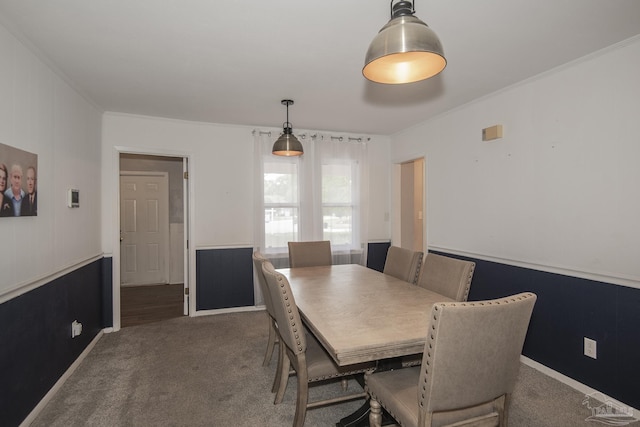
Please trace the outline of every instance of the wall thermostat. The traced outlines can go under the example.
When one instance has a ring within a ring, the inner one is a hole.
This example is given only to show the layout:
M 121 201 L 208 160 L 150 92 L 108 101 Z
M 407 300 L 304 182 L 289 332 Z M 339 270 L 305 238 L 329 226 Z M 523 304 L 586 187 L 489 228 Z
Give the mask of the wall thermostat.
M 71 208 L 78 208 L 79 206 L 79 190 L 77 189 L 69 189 L 68 192 L 68 207 Z

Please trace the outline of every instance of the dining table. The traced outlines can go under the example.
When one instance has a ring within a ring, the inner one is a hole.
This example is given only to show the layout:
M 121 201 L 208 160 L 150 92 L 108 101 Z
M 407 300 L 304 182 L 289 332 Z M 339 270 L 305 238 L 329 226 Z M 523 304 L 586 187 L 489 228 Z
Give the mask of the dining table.
M 277 269 L 288 279 L 301 316 L 307 327 L 321 343 L 339 366 L 422 353 L 427 335 L 427 320 L 434 302 L 454 301 L 444 296 L 375 270 L 356 264 Z
M 356 264 L 336 265 L 277 269 L 288 279 L 299 312 L 308 330 L 314 335 L 337 364 L 343 366 L 364 362 L 376 361 L 379 370 L 401 367 L 400 357 L 423 353 L 427 335 L 428 320 L 433 303 L 453 301 L 449 298 L 381 272 Z M 338 422 L 337 426 L 367 425 L 368 403 L 354 413 Z

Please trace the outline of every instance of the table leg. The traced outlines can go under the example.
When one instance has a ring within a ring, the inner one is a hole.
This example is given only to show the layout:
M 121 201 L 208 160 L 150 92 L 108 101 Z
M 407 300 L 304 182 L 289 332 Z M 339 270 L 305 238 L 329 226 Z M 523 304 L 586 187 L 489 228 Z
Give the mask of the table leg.
M 335 427 L 369 427 L 369 416 L 370 410 L 369 399 L 365 403 L 353 413 L 337 422 Z M 382 407 L 382 426 L 398 425 L 397 423 Z
M 363 405 L 354 412 L 336 423 L 336 427 L 369 427 L 369 418 L 370 408 L 369 399 L 367 399 Z M 398 369 L 402 368 L 401 358 L 379 360 L 375 371 L 384 371 Z M 382 407 L 382 426 L 397 425 L 396 421 Z M 364 387 L 364 375 L 355 377 L 359 383 Z
M 373 399 L 370 399 L 370 408 L 369 421 L 370 427 L 380 427 L 382 422 L 382 414 L 381 407 L 380 403 Z

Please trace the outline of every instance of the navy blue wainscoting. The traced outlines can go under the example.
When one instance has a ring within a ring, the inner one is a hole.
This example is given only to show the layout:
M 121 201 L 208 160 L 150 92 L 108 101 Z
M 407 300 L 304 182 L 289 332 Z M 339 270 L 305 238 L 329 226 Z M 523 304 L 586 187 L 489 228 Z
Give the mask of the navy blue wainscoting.
M 254 306 L 253 265 L 252 258 L 253 248 L 232 248 L 230 249 L 209 249 L 196 251 L 196 296 L 196 310 L 202 310 L 250 306 Z
M 113 286 L 112 257 L 105 257 L 102 261 L 102 324 L 103 328 L 113 327 Z
M 16 426 L 20 424 L 92 341 L 102 328 L 102 260 L 98 260 L 13 299 L 0 304 L 0 421 L 1 426 Z M 74 338 L 71 337 L 71 324 L 75 319 L 82 324 L 82 334 Z
M 523 351 L 525 356 L 579 382 L 602 392 L 632 407 L 640 408 L 640 390 L 637 373 L 640 354 L 640 289 L 476 259 L 443 253 L 439 254 L 476 262 L 469 300 L 492 299 L 530 290 L 538 296 Z M 597 360 L 583 355 L 583 344 L 584 336 L 597 341 Z
M 388 250 L 391 245 L 391 242 L 383 242 L 379 243 L 368 243 L 367 262 L 367 267 L 381 272 L 383 271 L 386 258 Z

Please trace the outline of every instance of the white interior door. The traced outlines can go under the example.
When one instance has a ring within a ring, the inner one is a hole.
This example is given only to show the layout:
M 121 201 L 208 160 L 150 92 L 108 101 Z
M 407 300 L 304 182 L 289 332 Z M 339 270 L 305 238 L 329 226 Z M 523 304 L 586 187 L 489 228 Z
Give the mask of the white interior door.
M 120 177 L 120 209 L 121 243 L 120 271 L 121 285 L 132 285 L 165 284 L 169 282 L 168 268 L 169 262 L 168 174 L 164 173 L 129 173 L 123 172 Z

